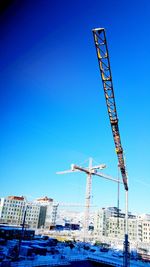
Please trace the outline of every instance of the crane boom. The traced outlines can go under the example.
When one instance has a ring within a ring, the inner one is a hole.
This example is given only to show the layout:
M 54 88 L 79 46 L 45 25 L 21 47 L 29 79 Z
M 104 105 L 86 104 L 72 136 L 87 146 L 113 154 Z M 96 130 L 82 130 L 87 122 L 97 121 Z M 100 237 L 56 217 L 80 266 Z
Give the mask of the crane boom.
M 112 76 L 111 72 L 109 56 L 106 38 L 105 29 L 103 28 L 99 28 L 97 29 L 93 29 L 93 35 L 96 49 L 99 66 L 102 80 L 105 97 L 109 116 L 112 132 L 115 145 L 115 147 L 118 159 L 119 166 L 121 173 L 125 189 L 126 190 L 128 191 L 128 186 L 127 175 L 124 158 L 123 153 L 123 149 L 121 143 L 120 133 L 119 132 L 118 119 L 115 101 L 114 91 L 113 87 Z

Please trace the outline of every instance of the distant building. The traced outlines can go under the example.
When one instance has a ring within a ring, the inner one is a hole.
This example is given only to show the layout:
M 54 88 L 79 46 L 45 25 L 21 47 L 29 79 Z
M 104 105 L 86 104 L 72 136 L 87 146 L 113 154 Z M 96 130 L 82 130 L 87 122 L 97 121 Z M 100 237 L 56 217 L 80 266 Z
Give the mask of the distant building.
M 98 210 L 95 216 L 94 225 L 94 229 L 96 233 L 100 236 L 106 236 L 107 234 L 107 230 L 108 220 L 113 213 L 114 215 L 114 211 L 116 211 L 116 209 L 114 208 L 108 207 L 110 208 L 102 208 Z
M 26 227 L 34 229 L 37 229 L 38 227 L 39 218 L 40 214 L 40 209 L 41 207 L 35 203 L 33 202 L 28 202 L 26 205 L 26 214 L 25 223 Z
M 150 242 L 150 215 L 148 214 L 141 214 L 143 215 L 139 215 L 137 219 L 138 225 L 138 240 L 139 242 L 148 243 Z
M 41 227 L 50 229 L 51 228 L 55 226 L 57 211 L 58 204 L 54 203 L 53 199 L 46 197 L 38 199 L 35 201 L 29 202 L 25 197 L 21 196 L 22 197 L 14 196 L 9 196 L 4 198 L 0 198 L 0 223 L 2 224 L 15 225 L 19 226 L 22 225 L 24 217 L 25 215 L 25 227 L 34 229 L 41 228 Z M 25 214 L 25 210 L 26 212 L 26 217 Z
M 98 211 L 95 217 L 94 228 L 95 233 L 100 236 L 102 237 L 103 236 L 112 238 L 116 238 L 123 239 L 125 234 L 125 214 L 121 212 L 122 211 L 117 209 L 119 208 L 113 207 L 109 207 L 107 208 L 103 208 Z M 131 239 L 132 241 L 137 240 L 137 221 L 136 216 L 129 213 L 128 216 L 128 226 L 129 240 Z
M 38 228 L 44 227 L 42 228 L 50 229 L 54 228 L 56 224 L 56 220 L 57 214 L 58 203 L 55 203 L 53 199 L 47 197 L 47 196 L 45 197 L 34 200 L 36 201 L 33 201 L 39 205 L 40 205 L 40 211 L 38 224 Z
M 8 197 L 0 199 L 0 223 L 12 225 L 18 225 L 18 226 L 22 225 L 24 216 L 25 214 L 25 209 L 26 211 L 25 226 L 29 228 L 37 228 L 38 224 L 40 210 L 40 206 L 37 205 L 31 202 L 27 202 L 27 200 L 25 197 L 13 196 L 8 196 Z
M 15 225 L 19 225 L 22 223 L 25 207 L 26 202 L 26 198 L 22 196 L 21 197 L 15 196 L 7 196 L 9 197 L 1 198 L 0 201 L 0 223 L 3 223 Z
M 113 216 L 108 219 L 107 227 L 106 236 L 114 238 L 124 239 L 125 231 L 125 218 L 119 217 L 113 217 Z M 137 239 L 137 222 L 136 218 L 129 218 L 128 221 L 128 232 L 129 240 L 136 241 Z

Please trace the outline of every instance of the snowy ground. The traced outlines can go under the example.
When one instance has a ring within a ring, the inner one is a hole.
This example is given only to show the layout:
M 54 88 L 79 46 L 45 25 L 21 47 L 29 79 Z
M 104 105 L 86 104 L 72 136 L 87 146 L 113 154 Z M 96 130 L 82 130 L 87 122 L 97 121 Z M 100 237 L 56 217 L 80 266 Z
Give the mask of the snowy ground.
M 13 267 L 24 267 L 45 266 L 52 266 L 67 265 L 69 266 L 72 261 L 89 260 L 106 263 L 112 263 L 114 267 L 115 266 L 123 266 L 123 254 L 121 250 L 108 250 L 108 252 L 101 252 L 99 246 L 95 246 L 87 244 L 81 242 L 79 243 L 74 243 L 74 247 L 70 248 L 70 245 L 66 246 L 66 243 L 58 243 L 58 245 L 54 248 L 57 250 L 57 254 L 55 254 L 51 255 L 50 252 L 47 252 L 46 256 L 36 255 L 33 257 L 23 257 L 25 258 L 21 261 L 15 262 L 10 262 L 10 266 Z M 144 266 L 150 267 L 150 263 L 143 262 L 138 260 L 131 260 L 130 263 L 130 267 L 146 267 Z M 2 266 L 6 266 L 3 261 Z

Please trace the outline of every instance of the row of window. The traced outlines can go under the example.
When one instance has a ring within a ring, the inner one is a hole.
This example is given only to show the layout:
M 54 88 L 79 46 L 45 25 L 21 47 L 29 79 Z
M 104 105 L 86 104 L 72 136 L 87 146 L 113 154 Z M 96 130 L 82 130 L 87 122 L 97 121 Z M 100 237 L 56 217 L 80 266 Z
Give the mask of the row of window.
M 144 226 L 143 230 L 148 231 L 150 231 L 150 228 L 145 228 Z
M 17 219 L 21 217 L 19 216 L 14 216 L 14 215 L 10 213 L 9 215 L 2 215 L 1 218 L 4 219 L 2 218 L 6 219 L 10 217 L 10 214 L 12 218 Z
M 9 200 L 5 199 L 4 202 L 5 203 L 12 203 L 21 204 L 25 204 L 25 202 L 23 201 Z
M 39 210 L 41 208 L 38 206 L 27 206 L 28 211 L 30 209 L 34 209 Z
M 23 203 L 22 205 L 14 204 L 4 204 L 3 207 L 17 207 L 21 208 L 19 207 L 24 207 Z
M 10 215 L 11 216 L 2 216 L 2 218 L 7 219 L 17 219 L 18 221 L 18 218 L 14 216 Z
M 39 213 L 39 209 L 38 211 L 27 211 L 27 214 L 34 214 L 35 212 L 35 214 Z
M 150 226 L 150 224 L 145 223 L 142 225 L 146 226 Z
M 19 211 L 17 212 L 22 211 L 24 210 L 17 208 L 16 208 L 3 208 L 2 212 L 3 210 L 3 212 L 12 211 L 16 211 L 14 212 Z
M 112 225 L 116 226 L 117 222 L 113 222 L 115 223 L 109 223 L 110 226 L 114 226 Z M 123 224 L 119 222 L 119 226 L 120 224 L 121 226 L 125 225 L 125 223 Z
M 150 233 L 148 232 L 143 232 L 143 235 L 148 235 L 149 234 L 150 236 Z
M 37 222 L 37 219 L 39 218 L 27 218 L 26 221 L 26 223 L 29 221 Z
M 7 200 L 6 200 L 3 206 L 7 207 L 5 206 L 9 207 L 7 206 L 14 207 L 18 207 L 22 206 L 25 207 L 25 202 L 21 201 L 23 202 L 19 201 L 15 201 L 9 200 L 11 201 Z M 38 206 L 27 206 L 28 210 L 30 209 L 34 209 L 38 210 L 41 208 Z
M 10 212 L 6 213 L 1 215 L 2 218 L 9 216 L 8 215 L 20 216 L 23 216 L 23 214 L 16 213 Z M 26 217 L 33 217 L 37 218 L 40 216 L 38 214 L 34 215 L 35 214 L 29 214 L 31 215 L 26 215 Z
M 16 219 L 19 215 L 19 217 L 23 216 L 23 214 L 14 212 L 8 212 L 6 213 L 1 215 L 1 218 L 5 218 L 9 216 L 9 215 L 13 215 L 15 217 L 16 215 Z M 28 217 L 33 217 L 38 218 L 39 216 L 39 214 L 33 215 L 35 214 L 29 214 L 25 216 Z
M 22 218 L 15 216 L 14 216 L 11 214 L 7 215 L 6 217 L 6 215 L 2 215 L 1 218 L 4 219 L 10 219 L 10 218 L 14 220 L 18 220 Z M 33 217 L 35 218 L 31 217 L 27 218 L 26 221 L 29 220 L 33 221 L 37 221 L 38 219 L 38 215 L 37 217 Z
M 9 204 L 6 203 L 5 205 L 5 202 L 3 206 L 6 207 L 16 207 L 21 208 L 19 207 L 25 208 L 25 203 L 21 203 L 21 205 L 18 205 L 18 203 L 16 204 L 11 204 L 7 203 Z M 41 207 L 34 206 L 28 206 L 28 211 L 30 209 L 34 210 L 32 209 L 39 210 L 40 208 Z
M 29 214 L 30 215 L 26 215 L 26 217 L 37 217 L 38 219 L 39 215 Z
M 25 209 L 18 207 L 20 208 L 14 207 L 16 208 L 8 207 L 10 208 L 7 207 L 3 207 L 3 212 L 7 212 L 8 210 L 11 211 L 19 211 L 17 212 L 22 211 Z M 27 210 L 27 213 L 39 213 L 39 210 Z

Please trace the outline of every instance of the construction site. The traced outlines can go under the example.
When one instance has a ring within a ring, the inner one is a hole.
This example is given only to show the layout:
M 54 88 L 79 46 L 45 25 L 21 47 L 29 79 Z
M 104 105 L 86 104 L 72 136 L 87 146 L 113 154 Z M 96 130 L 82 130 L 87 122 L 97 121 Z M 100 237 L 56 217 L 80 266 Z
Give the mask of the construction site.
M 47 1 L 3 0 L 0 3 L 0 19 L 2 27 L 0 48 L 1 54 L 0 70 L 1 94 L 1 122 L 2 130 L 0 134 L 2 152 L 0 156 L 2 166 L 0 176 L 2 180 L 0 198 L 0 266 L 5 267 L 74 266 L 83 266 L 88 267 L 99 266 L 134 267 L 150 266 L 150 224 L 149 199 L 149 108 L 148 96 L 149 90 L 149 56 L 147 52 L 149 48 L 149 13 L 150 5 L 147 1 L 134 3 L 130 1 L 89 1 Z M 136 26 L 139 20 L 141 25 Z

